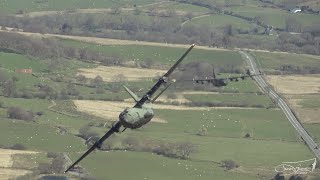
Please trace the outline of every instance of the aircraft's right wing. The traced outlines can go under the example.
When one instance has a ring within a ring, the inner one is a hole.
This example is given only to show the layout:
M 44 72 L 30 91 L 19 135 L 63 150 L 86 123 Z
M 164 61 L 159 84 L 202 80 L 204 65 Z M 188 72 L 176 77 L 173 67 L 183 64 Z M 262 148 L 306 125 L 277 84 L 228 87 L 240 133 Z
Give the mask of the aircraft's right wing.
M 196 44 L 192 44 L 192 45 L 179 59 L 167 72 L 164 76 L 162 76 L 152 88 L 136 103 L 134 107 L 136 108 L 140 108 L 146 101 L 149 101 L 152 96 L 161 86 L 163 84 L 167 82 L 167 79 L 177 67 L 181 62 L 188 54 L 193 48 L 195 45 Z

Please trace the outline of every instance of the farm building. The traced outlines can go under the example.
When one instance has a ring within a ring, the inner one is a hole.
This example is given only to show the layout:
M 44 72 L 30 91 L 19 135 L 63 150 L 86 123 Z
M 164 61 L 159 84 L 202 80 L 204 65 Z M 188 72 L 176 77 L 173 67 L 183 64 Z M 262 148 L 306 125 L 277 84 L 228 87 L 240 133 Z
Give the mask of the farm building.
M 17 73 L 21 73 L 32 74 L 32 69 L 16 69 L 15 72 Z

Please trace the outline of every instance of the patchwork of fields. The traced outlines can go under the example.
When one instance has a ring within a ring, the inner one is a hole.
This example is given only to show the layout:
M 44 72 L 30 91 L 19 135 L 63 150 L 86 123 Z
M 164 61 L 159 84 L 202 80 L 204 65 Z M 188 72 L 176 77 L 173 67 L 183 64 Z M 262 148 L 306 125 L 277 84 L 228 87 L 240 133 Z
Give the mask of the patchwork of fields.
M 213 173 L 228 179 L 236 176 L 245 179 L 254 179 L 255 175 L 246 170 L 250 168 L 263 169 L 262 174 L 272 174 L 272 167 L 278 163 L 290 159 L 304 159 L 313 157 L 303 145 L 280 110 L 276 109 L 250 108 L 226 108 L 190 107 L 166 105 L 155 105 L 156 116 L 155 121 L 165 122 L 167 123 L 152 123 L 147 125 L 139 131 L 127 131 L 119 137 L 134 137 L 143 139 L 162 140 L 173 142 L 189 141 L 197 146 L 197 152 L 191 156 L 191 161 L 176 160 L 147 153 L 129 152 L 111 152 L 107 154 L 100 152 L 84 161 L 82 165 L 90 172 L 101 178 L 108 174 L 114 177 L 112 168 L 102 169 L 90 167 L 90 162 L 105 163 L 103 159 L 115 158 L 118 165 L 113 164 L 113 168 L 120 166 L 126 169 L 130 167 L 128 163 L 137 163 L 140 155 L 146 157 L 138 161 L 150 168 L 149 174 L 137 174 L 134 178 L 139 179 L 140 175 L 156 179 L 158 173 L 167 171 L 167 167 L 176 169 L 169 173 L 170 177 L 183 178 L 179 172 L 183 170 L 189 172 L 194 176 L 210 179 Z M 48 100 L 33 99 L 29 100 L 23 99 L 1 98 L 6 107 L 17 105 L 35 111 L 43 111 L 44 115 L 38 118 L 35 123 L 26 123 L 18 121 L 11 121 L 5 117 L 5 109 L 0 110 L 3 121 L 1 127 L 10 127 L 2 130 L 6 135 L 1 137 L 1 144 L 8 145 L 18 143 L 22 143 L 29 149 L 40 151 L 68 152 L 72 159 L 76 158 L 75 153 L 85 151 L 82 141 L 72 134 L 77 134 L 77 129 L 86 124 L 89 121 L 80 116 L 71 117 L 65 114 L 58 114 L 48 109 L 51 104 Z M 203 91 L 196 94 L 186 92 L 180 94 L 193 101 L 216 100 L 245 101 L 266 105 L 270 103 L 265 97 L 252 94 L 223 94 L 201 95 Z M 97 116 L 104 114 L 103 118 L 115 120 L 120 109 L 112 113 L 108 111 L 115 108 L 119 102 L 100 102 L 100 105 L 84 101 L 76 101 L 75 106 L 88 112 L 92 107 L 97 107 L 93 114 Z M 242 168 L 226 174 L 219 165 L 211 162 L 219 162 L 226 159 L 234 159 Z M 203 137 L 196 135 L 201 127 L 206 127 L 208 134 Z M 68 133 L 63 135 L 58 133 L 57 125 L 68 128 Z M 58 107 L 62 105 L 58 100 L 57 108 L 72 114 L 77 114 L 77 112 Z M 150 166 L 153 158 L 157 158 L 158 165 Z M 240 82 L 231 85 L 238 88 L 244 85 Z M 100 135 L 106 129 L 96 128 Z M 243 137 L 248 133 L 251 135 L 249 139 Z M 2 68 L 10 69 L 9 63 Z M 123 103 L 124 107 L 132 103 Z M 20 82 L 22 87 L 24 83 L 33 81 Z M 157 167 L 164 167 L 160 172 Z M 60 142 L 58 146 L 53 142 Z M 198 175 L 194 172 L 200 171 Z M 36 78 L 26 76 L 26 78 Z M 269 149 L 267 153 L 264 149 Z M 187 170 L 192 167 L 192 171 Z M 35 79 L 33 83 L 39 80 Z M 95 159 L 96 155 L 100 157 Z M 185 164 L 182 170 L 182 164 Z
M 117 119 L 119 114 L 124 108 L 132 106 L 133 101 L 121 86 L 126 85 L 140 97 L 154 84 L 156 79 L 168 69 L 190 45 L 126 40 L 121 36 L 122 40 L 54 34 L 43 34 L 19 32 L 32 38 L 52 38 L 67 47 L 89 50 L 103 56 L 121 61 L 121 66 L 115 66 L 87 59 L 59 58 L 54 59 L 21 55 L 8 52 L 0 48 L 0 148 L 19 147 L 24 150 L 0 149 L 0 178 L 12 178 L 38 172 L 43 163 L 52 163 L 49 153 L 64 153 L 73 161 L 86 151 L 91 137 L 102 136 Z M 218 88 L 206 85 L 192 83 L 188 86 L 183 86 L 184 82 L 177 82 L 159 98 L 154 106 L 155 118 L 149 123 L 137 130 L 128 130 L 113 136 L 102 145 L 108 149 L 92 153 L 80 163 L 82 170 L 90 176 L 100 179 L 166 179 L 217 179 L 236 180 L 272 179 L 275 175 L 274 167 L 286 161 L 298 161 L 313 158 L 313 154 L 304 144 L 281 110 L 261 91 L 251 78 L 230 83 L 226 87 Z M 34 17 L 67 15 L 91 14 L 121 21 L 116 13 L 126 16 L 133 16 L 152 25 L 152 17 L 149 13 L 156 9 L 156 13 L 174 12 L 178 17 L 163 17 L 169 21 L 181 23 L 181 31 L 192 31 L 194 27 L 205 27 L 226 33 L 226 24 L 249 31 L 256 28 L 258 32 L 265 30 L 255 23 L 224 14 L 219 14 L 205 7 L 174 1 L 148 0 L 129 1 L 91 0 L 72 0 L 68 1 L 54 0 L 10 0 L 0 1 L 0 15 L 5 14 Z M 319 75 L 269 75 L 265 77 L 275 90 L 283 95 L 311 135 L 320 143 L 320 123 L 318 117 L 320 113 L 320 86 Z M 241 15 L 260 18 L 269 25 L 284 28 L 288 19 L 295 17 L 297 22 L 306 27 L 319 22 L 318 16 L 309 14 L 292 14 L 277 8 L 272 8 L 259 1 L 217 0 L 216 4 Z M 202 46 L 196 46 L 182 64 L 202 63 L 208 66 L 212 65 L 209 76 L 213 67 L 222 71 L 219 77 L 239 76 L 238 70 L 245 72 L 247 66 L 236 48 L 225 49 Z M 271 52 L 257 50 L 249 52 L 257 59 L 257 64 L 264 72 L 279 73 L 289 65 L 297 69 L 320 67 L 320 60 L 318 56 Z M 184 143 L 191 144 L 193 148 L 185 160 L 155 151 L 152 146 L 165 147 L 168 152 L 176 150 L 169 145 L 179 145 Z M 22 120 L 11 118 L 9 111 L 13 106 L 34 114 L 33 120 Z M 266 41 L 276 41 L 276 36 L 267 36 L 255 35 L 249 34 L 233 34 L 234 37 L 262 39 Z M 226 160 L 232 160 L 237 166 L 229 170 L 223 165 Z M 16 69 L 33 69 L 33 74 L 16 73 Z M 8 88 L 3 81 L 12 80 L 12 93 L 7 94 Z M 70 178 L 80 178 L 76 173 L 69 173 Z M 182 66 L 177 70 L 187 74 L 186 69 Z M 313 7 L 319 6 L 310 1 Z M 86 140 L 85 133 L 91 136 Z M 121 34 L 120 29 L 113 32 Z M 67 162 L 62 165 L 67 166 L 71 162 Z M 98 75 L 102 80 L 97 82 Z M 318 170 L 314 175 L 319 175 Z M 211 34 L 212 38 L 217 34 Z

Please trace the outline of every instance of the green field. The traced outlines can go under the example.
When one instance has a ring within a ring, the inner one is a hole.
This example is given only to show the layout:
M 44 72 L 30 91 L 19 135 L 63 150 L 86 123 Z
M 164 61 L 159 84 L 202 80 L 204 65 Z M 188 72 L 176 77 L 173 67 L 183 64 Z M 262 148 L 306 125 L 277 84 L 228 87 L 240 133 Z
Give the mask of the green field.
M 212 15 L 196 19 L 194 19 L 189 22 L 185 24 L 185 26 L 192 25 L 199 26 L 203 26 L 203 25 L 207 26 L 211 28 L 222 28 L 227 25 L 231 24 L 233 28 L 238 29 L 249 30 L 256 26 L 244 20 L 234 17 L 226 15 L 222 15 L 216 14 L 213 15 Z
M 187 50 L 184 48 L 160 47 L 137 45 L 99 45 L 80 42 L 79 41 L 63 40 L 67 46 L 80 47 L 86 48 L 106 54 L 108 56 L 114 57 L 118 57 L 122 58 L 126 60 L 143 61 L 152 61 L 161 64 L 172 64 Z M 210 50 L 194 49 L 186 58 L 183 63 L 187 63 L 192 61 L 201 62 L 206 62 L 211 63 L 218 66 L 221 65 L 230 65 L 239 66 L 243 65 L 244 61 L 241 57 L 239 53 L 231 51 L 218 51 Z
M 262 107 L 266 107 L 271 106 L 269 105 L 273 103 L 264 95 L 250 94 L 218 94 L 212 95 L 206 94 L 208 95 L 187 95 L 186 98 L 193 102 L 202 103 L 207 103 L 226 104 L 232 104 L 241 106 L 242 105 L 246 107 L 247 106 L 251 107 L 261 105 Z
M 304 66 L 313 67 L 319 67 L 320 65 L 320 58 L 319 56 L 307 55 L 291 54 L 287 53 L 274 53 L 256 52 L 252 52 L 252 53 L 257 61 L 258 68 L 259 67 L 260 67 L 264 69 L 276 69 L 280 67 L 282 65 L 290 65 L 302 67 Z
M 304 108 L 320 108 L 320 98 L 319 100 L 320 95 L 305 95 L 302 97 L 302 101 L 297 104 L 301 105 Z
M 189 111 L 165 110 L 156 110 L 157 116 L 168 121 L 168 123 L 160 124 L 151 124 L 145 130 L 149 132 L 163 134 L 160 136 L 168 137 L 169 133 L 178 134 L 191 135 L 196 135 L 201 127 L 206 127 L 208 131 L 208 136 L 217 137 L 224 137 L 243 138 L 247 132 L 255 139 L 267 139 L 290 141 L 296 141 L 297 137 L 294 130 L 280 110 L 253 109 L 211 109 L 209 110 L 202 111 L 196 110 Z
M 238 14 L 248 17 L 252 17 L 252 18 L 256 17 L 260 17 L 265 23 L 266 24 L 271 25 L 275 27 L 281 28 L 285 28 L 287 18 L 288 19 L 293 18 L 299 23 L 303 26 L 309 26 L 315 24 L 320 23 L 320 19 L 319 19 L 318 15 L 307 14 L 299 13 L 295 14 L 287 11 L 278 9 L 261 7 L 249 7 L 251 8 L 244 6 L 236 6 L 231 8 L 230 9 L 230 10 Z
M 90 155 L 92 156 L 81 163 L 93 174 L 99 179 L 126 179 L 129 175 L 131 180 L 150 179 L 158 180 L 167 179 L 175 179 L 179 180 L 190 179 L 211 179 L 214 177 L 218 179 L 232 180 L 236 178 L 240 180 L 245 180 L 256 179 L 255 175 L 232 172 L 225 171 L 215 163 L 209 162 L 195 162 L 171 159 L 149 153 L 131 152 L 100 152 Z M 77 154 L 72 156 L 74 159 L 81 154 Z
M 18 0 L 11 0 L 9 1 L 1 1 L 0 4 L 0 11 L 10 13 L 15 13 L 19 10 L 23 10 L 27 12 L 38 11 L 61 10 L 72 10 L 82 8 L 82 9 L 95 8 L 106 8 L 119 7 L 123 7 L 127 6 L 132 7 L 135 5 L 143 5 L 153 3 L 158 1 L 156 0 L 135 0 L 134 2 L 123 0 L 116 1 L 108 0 L 72 0 L 68 1 L 58 0 L 39 0 L 35 1 L 31 0 L 26 0 L 22 1 Z
M 190 155 L 191 160 L 182 160 L 169 158 L 149 152 L 135 152 L 121 151 L 101 152 L 93 153 L 80 164 L 91 174 L 99 179 L 114 178 L 125 179 L 130 172 L 132 179 L 164 179 L 168 178 L 181 179 L 211 179 L 215 176 L 219 179 L 261 179 L 256 175 L 259 173 L 265 176 L 273 176 L 273 167 L 284 161 L 301 160 L 311 158 L 312 156 L 283 114 L 279 109 L 267 109 L 263 108 L 253 109 L 210 109 L 206 110 L 155 110 L 156 116 L 167 121 L 169 123 L 150 123 L 138 130 L 128 130 L 121 134 L 117 134 L 115 140 L 119 144 L 121 139 L 132 136 L 141 140 L 157 142 L 162 141 L 174 143 L 181 142 L 190 142 L 196 146 L 196 152 Z M 19 143 L 25 145 L 27 149 L 44 152 L 67 152 L 74 161 L 86 148 L 82 139 L 76 136 L 79 129 L 90 122 L 95 122 L 91 129 L 102 135 L 108 128 L 97 126 L 106 120 L 75 111 L 71 100 L 54 100 L 57 105 L 48 109 L 53 103 L 50 99 L 30 99 L 0 97 L 2 107 L 0 110 L 0 145 L 9 146 Z M 58 90 L 68 87 L 69 81 L 73 79 L 78 68 L 91 68 L 97 66 L 75 60 L 68 60 L 60 59 L 55 71 L 48 71 L 49 61 L 41 60 L 8 53 L 1 53 L 0 59 L 8 61 L 1 61 L 1 71 L 8 76 L 18 76 L 17 87 L 34 89 L 34 84 L 41 83 L 47 84 Z M 151 60 L 161 64 L 173 64 L 186 49 L 133 45 L 101 46 L 73 41 L 64 41 L 67 46 L 83 47 L 109 55 L 123 58 L 127 60 Z M 236 94 L 190 95 L 190 99 L 198 102 L 211 101 L 238 103 L 243 101 L 249 104 L 259 104 L 267 107 L 271 102 L 263 95 L 255 95 L 259 90 L 250 78 L 239 82 L 231 82 L 224 90 L 236 90 L 240 92 Z M 211 51 L 196 49 L 186 58 L 186 62 L 196 61 L 209 62 L 215 65 L 225 65 L 244 66 L 244 62 L 239 53 L 231 51 Z M 75 86 L 86 99 L 99 99 L 116 97 L 126 98 L 130 96 L 122 91 L 114 93 L 107 88 L 114 83 L 104 83 L 103 87 L 107 90 L 102 94 L 96 94 L 95 89 L 82 85 Z M 44 113 L 32 122 L 8 119 L 6 108 L 16 106 L 35 112 Z M 240 168 L 230 171 L 225 171 L 218 163 L 229 158 L 239 164 Z M 136 89 L 140 87 L 148 88 L 155 82 L 127 82 L 130 88 Z M 16 68 L 32 68 L 38 77 L 30 75 L 13 73 Z M 53 81 L 49 79 L 57 74 L 64 75 L 66 79 L 61 82 Z M 204 127 L 208 130 L 206 136 L 197 135 L 199 130 Z M 22 162 L 31 157 L 17 157 L 16 163 Z M 58 127 L 62 127 L 67 130 L 67 134 L 61 134 Z M 39 163 L 49 161 L 41 154 Z M 250 172 L 251 168 L 256 169 L 255 173 Z M 128 173 L 118 173 L 122 170 Z M 222 73 L 222 77 L 229 76 Z M 250 137 L 244 138 L 247 133 Z

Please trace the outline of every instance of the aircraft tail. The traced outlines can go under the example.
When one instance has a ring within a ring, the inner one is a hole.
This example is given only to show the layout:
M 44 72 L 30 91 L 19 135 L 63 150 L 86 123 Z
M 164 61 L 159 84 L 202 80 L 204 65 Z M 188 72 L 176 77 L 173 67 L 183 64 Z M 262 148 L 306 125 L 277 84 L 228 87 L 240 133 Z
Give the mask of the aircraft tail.
M 130 89 L 123 85 L 124 88 L 130 95 L 135 101 L 136 102 L 140 101 L 139 100 L 138 96 L 131 91 Z

